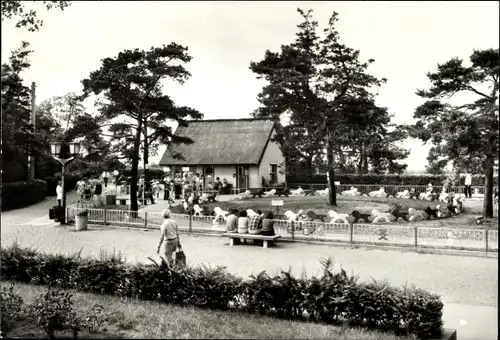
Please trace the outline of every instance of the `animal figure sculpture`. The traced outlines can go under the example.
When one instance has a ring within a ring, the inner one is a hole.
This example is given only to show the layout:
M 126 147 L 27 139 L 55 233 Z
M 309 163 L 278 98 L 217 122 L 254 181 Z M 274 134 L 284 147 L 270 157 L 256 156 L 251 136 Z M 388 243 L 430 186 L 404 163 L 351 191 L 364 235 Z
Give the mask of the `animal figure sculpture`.
M 287 210 L 284 214 L 288 221 L 297 221 L 302 214 L 303 210 L 299 210 L 296 214 L 289 210 Z
M 438 213 L 438 209 L 433 209 L 430 207 L 428 207 L 425 209 L 425 213 L 429 216 L 427 218 L 429 221 L 431 217 L 432 217 L 436 219 L 438 218 L 437 211 Z
M 215 207 L 214 210 L 215 214 L 215 219 L 217 220 L 221 217 L 225 220 L 227 215 L 230 213 L 227 211 L 222 210 L 220 207 Z
M 357 223 L 359 219 L 363 219 L 365 222 L 369 222 L 369 218 L 371 215 L 369 214 L 361 213 L 355 210 L 350 214 L 354 217 L 354 222 L 352 223 Z
M 360 196 L 361 194 L 356 187 L 351 187 L 350 190 L 346 190 L 341 193 L 341 195 L 346 196 Z
M 308 211 L 306 214 L 306 217 L 307 215 L 309 221 L 316 221 L 318 220 L 324 222 L 325 215 L 318 215 L 312 211 Z
M 424 220 L 428 218 L 428 216 L 425 212 L 421 210 L 417 210 L 413 208 L 409 208 L 408 214 L 410 222 L 420 220 Z
M 412 188 L 409 193 L 409 199 L 413 199 L 418 200 L 420 197 L 420 192 L 415 190 L 415 188 Z
M 438 218 L 443 218 L 451 215 L 451 213 L 448 208 L 447 206 L 437 205 L 436 208 L 436 214 Z
M 327 196 L 329 193 L 329 188 L 325 188 L 324 190 L 317 190 L 315 193 L 315 195 L 320 196 Z
M 457 196 L 457 194 L 453 199 L 453 200 L 452 204 L 455 209 L 455 212 L 458 214 L 462 212 L 463 210 L 463 199 L 461 196 Z
M 256 189 L 249 189 L 251 193 L 253 199 L 254 198 L 258 196 L 260 198 L 264 192 L 264 190 L 260 188 Z
M 238 197 L 238 199 L 242 200 L 243 199 L 250 198 L 252 195 L 250 190 L 246 190 L 245 192 L 240 194 Z
M 447 202 L 449 195 L 446 191 L 446 190 L 443 186 L 441 193 L 439 195 L 438 200 L 441 202 Z
M 383 187 L 380 187 L 380 189 L 376 191 L 369 192 L 368 196 L 373 197 L 377 197 L 381 198 L 382 197 L 386 197 L 386 195 L 385 191 Z
M 433 190 L 434 190 L 432 186 L 428 186 L 427 190 L 423 193 L 420 196 L 421 199 L 424 200 L 430 201 L 434 199 Z
M 399 218 L 401 218 L 405 221 L 408 221 L 407 214 L 406 212 L 401 212 L 399 207 L 395 207 L 390 213 L 395 217 L 395 221 L 398 221 Z
M 198 216 L 203 216 L 203 209 L 197 204 L 196 203 L 193 207 L 194 212 L 193 216 L 197 215 Z
M 275 195 L 276 191 L 276 189 L 272 189 L 268 191 L 265 191 L 263 194 L 264 197 L 271 197 Z
M 286 196 L 287 198 L 290 193 L 289 189 L 287 188 L 277 188 L 275 192 L 275 195 L 280 197 L 282 195 Z
M 401 192 L 397 192 L 396 194 L 396 198 L 403 199 L 408 199 L 410 198 L 410 194 L 409 190 L 405 190 Z
M 335 210 L 331 210 L 327 212 L 329 213 L 328 214 L 331 218 L 331 219 L 330 223 L 334 224 L 337 220 L 341 220 L 343 222 L 341 223 L 349 224 L 348 220 L 346 219 L 350 216 L 347 214 L 340 214 L 334 211 Z
M 372 214 L 374 217 L 372 223 L 377 223 L 381 222 L 390 223 L 390 222 L 393 217 L 394 216 L 389 213 L 379 212 L 379 211 L 374 209 L 373 211 L 372 209 Z
M 387 188 L 386 194 L 386 198 L 389 198 L 391 196 L 395 198 L 397 198 L 397 194 L 398 194 L 397 190 L 394 188 L 388 187 L 390 188 Z
M 292 196 L 300 196 L 306 193 L 304 191 L 299 185 L 298 189 L 294 190 L 290 190 L 291 197 Z
M 258 213 L 251 209 L 247 209 L 247 216 L 250 217 L 257 215 L 258 215 Z

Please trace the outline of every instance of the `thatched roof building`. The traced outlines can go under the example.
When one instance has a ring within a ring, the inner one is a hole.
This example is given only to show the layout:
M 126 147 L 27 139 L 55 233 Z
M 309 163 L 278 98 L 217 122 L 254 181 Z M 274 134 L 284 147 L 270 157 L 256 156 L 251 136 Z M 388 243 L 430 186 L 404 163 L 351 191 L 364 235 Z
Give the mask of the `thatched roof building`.
M 179 126 L 175 132 L 175 136 L 190 137 L 195 143 L 183 144 L 171 144 L 160 159 L 160 166 L 171 167 L 172 173 L 184 172 L 189 167 L 190 172 L 200 174 L 207 178 L 213 178 L 217 177 L 224 178 L 230 182 L 234 180 L 234 186 L 242 188 L 249 187 L 261 187 L 264 181 L 274 182 L 279 181 L 284 182 L 284 176 L 278 175 L 278 168 L 284 166 L 284 157 L 277 143 L 272 140 L 276 133 L 275 124 L 271 119 L 255 119 L 227 119 L 190 121 L 187 127 Z
M 179 126 L 174 135 L 192 138 L 191 139 L 195 142 L 191 144 L 173 144 L 164 154 L 160 162 L 161 165 L 217 165 L 250 164 L 256 165 L 260 163 L 274 127 L 274 121 L 267 119 L 226 119 L 224 120 L 209 120 L 191 121 L 187 127 Z

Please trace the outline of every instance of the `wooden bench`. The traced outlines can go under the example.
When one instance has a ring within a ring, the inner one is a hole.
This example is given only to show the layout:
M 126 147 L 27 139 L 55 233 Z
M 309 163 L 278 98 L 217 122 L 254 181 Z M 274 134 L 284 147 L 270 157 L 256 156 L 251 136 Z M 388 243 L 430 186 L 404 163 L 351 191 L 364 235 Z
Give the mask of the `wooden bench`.
M 278 235 L 271 236 L 257 235 L 248 234 L 232 233 L 226 233 L 221 236 L 225 236 L 229 237 L 230 242 L 230 246 L 233 246 L 238 244 L 243 240 L 249 239 L 256 240 L 262 240 L 263 242 L 263 247 L 268 249 L 269 245 L 269 241 L 274 242 L 276 242 L 282 236 Z

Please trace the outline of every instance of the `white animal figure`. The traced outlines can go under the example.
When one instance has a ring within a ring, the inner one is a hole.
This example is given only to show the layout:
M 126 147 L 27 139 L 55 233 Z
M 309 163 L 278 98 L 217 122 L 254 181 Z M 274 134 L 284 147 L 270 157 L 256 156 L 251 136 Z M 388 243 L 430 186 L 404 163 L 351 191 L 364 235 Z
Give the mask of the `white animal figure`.
M 346 190 L 341 193 L 341 195 L 346 196 L 359 196 L 361 195 L 356 187 L 351 187 L 350 190 Z
M 204 203 L 208 201 L 208 195 L 207 193 L 203 193 L 199 200 L 202 203 Z
M 252 196 L 250 190 L 246 190 L 246 191 L 238 196 L 239 199 L 242 200 L 240 199 L 250 198 Z
M 405 190 L 401 192 L 399 192 L 396 194 L 396 198 L 403 199 L 409 199 L 410 197 L 410 195 L 409 190 Z
M 188 204 L 185 200 L 183 203 L 184 210 L 187 211 L 188 211 Z
M 455 209 L 455 213 L 458 214 L 462 212 L 463 206 L 463 198 L 460 196 L 455 196 L 453 199 L 453 200 L 452 204 Z
M 410 222 L 415 220 L 415 221 L 419 220 L 423 220 L 427 219 L 428 216 L 427 215 L 424 211 L 420 210 L 417 210 L 413 208 L 409 208 L 408 212 L 409 220 Z
M 320 196 L 327 196 L 329 193 L 329 188 L 325 188 L 324 190 L 317 190 L 315 193 L 315 195 Z
M 228 211 L 224 211 L 219 207 L 215 207 L 214 209 L 215 215 L 216 213 L 215 220 L 218 220 L 222 216 L 225 221 L 226 217 L 229 213 Z
M 203 216 L 203 209 L 197 204 L 196 203 L 193 207 L 194 211 L 193 217 L 194 215 Z
M 276 189 L 272 189 L 269 191 L 265 191 L 263 194 L 264 197 L 270 197 L 275 195 L 276 191 Z
M 250 217 L 257 215 L 258 215 L 255 211 L 251 209 L 247 209 L 247 216 Z
M 335 210 L 330 210 L 329 212 L 328 210 L 328 215 L 332 218 L 330 222 L 330 223 L 334 224 L 337 220 L 341 220 L 343 222 L 341 223 L 349 224 L 348 220 L 347 222 L 347 216 L 348 218 L 349 214 L 339 214 L 334 211 Z
M 302 214 L 303 210 L 299 210 L 296 214 L 289 210 L 288 210 L 284 213 L 284 217 L 285 215 L 289 221 L 297 221 L 298 219 Z
M 385 191 L 383 187 L 380 187 L 379 190 L 370 192 L 368 195 L 368 196 L 373 197 L 386 197 L 386 195 Z
M 439 199 L 440 202 L 447 202 L 447 200 L 449 196 L 449 194 L 447 193 L 445 188 L 443 187 L 438 199 Z
M 290 195 L 293 196 L 300 196 L 304 194 L 304 191 L 299 185 L 298 189 L 294 190 L 290 190 Z
M 374 218 L 372 222 L 373 223 L 377 223 L 381 222 L 390 223 L 390 222 L 393 217 L 393 215 L 389 213 L 386 213 L 380 212 L 374 209 L 371 213 Z

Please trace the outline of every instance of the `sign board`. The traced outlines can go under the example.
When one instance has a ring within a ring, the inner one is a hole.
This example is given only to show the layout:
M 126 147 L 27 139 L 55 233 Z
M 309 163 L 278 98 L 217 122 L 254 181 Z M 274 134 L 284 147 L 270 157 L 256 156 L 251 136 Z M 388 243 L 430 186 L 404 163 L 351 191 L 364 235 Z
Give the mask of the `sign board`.
M 341 185 L 340 184 L 340 181 L 334 181 L 334 185 L 337 186 Z
M 282 206 L 284 205 L 284 201 L 282 200 L 271 200 L 271 206 Z
M 185 172 L 189 172 L 190 168 L 188 167 L 182 167 L 182 171 Z

